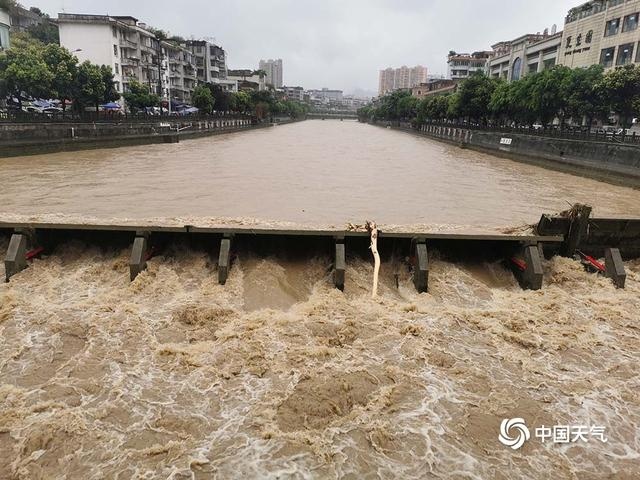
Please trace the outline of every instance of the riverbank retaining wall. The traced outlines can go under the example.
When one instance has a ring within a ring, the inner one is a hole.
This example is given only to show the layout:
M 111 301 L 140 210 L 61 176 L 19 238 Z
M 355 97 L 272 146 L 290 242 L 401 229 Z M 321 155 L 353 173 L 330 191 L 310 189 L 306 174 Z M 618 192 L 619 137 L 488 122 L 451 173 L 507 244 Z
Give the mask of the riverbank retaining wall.
M 640 145 L 622 144 L 612 141 L 588 141 L 538 136 L 516 133 L 505 133 L 437 125 L 425 125 L 416 129 L 407 124 L 400 124 L 394 127 L 467 148 L 542 166 L 633 187 L 640 188 Z
M 183 140 L 204 136 L 235 132 L 248 129 L 263 128 L 271 125 L 262 123 L 255 124 L 248 118 L 220 118 L 216 119 L 191 121 L 184 119 L 168 121 L 136 123 L 0 123 L 0 157 L 6 157 L 97 148 L 110 148 L 135 145 L 163 143 L 176 143 Z

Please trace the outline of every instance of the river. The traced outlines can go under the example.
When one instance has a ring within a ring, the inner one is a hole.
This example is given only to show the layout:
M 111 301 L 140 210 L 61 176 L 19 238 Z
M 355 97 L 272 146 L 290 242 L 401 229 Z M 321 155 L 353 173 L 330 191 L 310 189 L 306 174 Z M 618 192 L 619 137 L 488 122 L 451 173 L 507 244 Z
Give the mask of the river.
M 591 203 L 599 216 L 640 216 L 640 192 L 451 146 L 422 137 L 350 121 L 322 121 L 315 121 L 176 143 L 3 159 L 0 163 L 0 216 L 18 215 L 51 220 L 91 219 L 105 223 L 126 220 L 185 225 L 242 223 L 256 225 L 295 224 L 311 228 L 326 226 L 340 228 L 349 223 L 359 224 L 370 218 L 382 225 L 418 226 L 420 230 L 464 229 L 493 230 L 538 222 L 541 214 L 564 210 L 574 203 Z
M 544 260 L 545 284 L 541 292 L 522 291 L 511 273 L 497 261 L 453 262 L 431 250 L 430 293 L 417 295 L 407 269 L 396 280 L 391 264 L 382 264 L 379 298 L 371 300 L 372 261 L 348 256 L 345 293 L 333 289 L 329 257 L 310 251 L 307 260 L 239 251 L 224 287 L 217 284 L 215 255 L 179 241 L 163 250 L 132 283 L 128 277 L 129 250 L 70 240 L 0 287 L 0 479 L 106 479 L 317 478 L 556 479 L 638 478 L 640 470 L 640 376 L 640 260 L 627 262 L 627 289 L 618 291 L 608 279 L 589 274 L 573 259 Z M 396 225 L 421 224 L 429 228 L 499 228 L 537 221 L 540 213 L 564 209 L 570 202 L 589 201 L 601 215 L 639 215 L 638 192 L 451 147 L 408 134 L 347 122 L 309 122 L 169 145 L 58 154 L 0 161 L 2 217 L 121 220 L 176 222 L 182 219 L 249 224 L 341 224 L 370 218 Z M 552 426 L 603 427 L 606 442 L 591 434 L 572 443 L 541 442 L 535 429 Z M 517 452 L 497 441 L 502 419 L 523 418 L 532 436 Z M 0 252 L 7 249 L 9 238 L 0 236 Z

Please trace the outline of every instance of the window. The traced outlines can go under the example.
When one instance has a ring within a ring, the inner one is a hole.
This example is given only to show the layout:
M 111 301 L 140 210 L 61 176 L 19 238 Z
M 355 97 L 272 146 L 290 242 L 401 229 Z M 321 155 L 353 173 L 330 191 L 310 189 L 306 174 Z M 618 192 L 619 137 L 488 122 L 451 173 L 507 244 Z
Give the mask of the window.
M 114 70 L 116 74 L 117 74 L 121 73 L 119 71 L 119 64 L 117 63 L 115 63 Z
M 616 63 L 616 65 L 625 65 L 633 61 L 633 56 L 634 44 L 630 43 L 622 45 L 618 48 L 618 53 Z
M 605 37 L 612 36 L 618 34 L 619 29 L 620 25 L 620 18 L 608 21 L 606 24 L 605 31 Z
M 614 54 L 615 49 L 616 48 L 612 47 L 611 48 L 607 48 L 602 50 L 601 53 L 600 64 L 606 68 L 613 66 Z
M 625 17 L 624 18 L 623 26 L 622 31 L 624 32 L 633 31 L 637 29 L 638 27 L 638 23 L 640 14 L 638 13 L 634 13 L 636 14 L 629 15 Z
M 592 42 L 593 36 L 593 30 L 590 30 L 587 34 L 585 40 L 586 43 L 589 44 Z
M 572 38 L 571 36 L 568 36 L 566 40 L 566 44 L 565 47 L 567 48 L 571 48 Z
M 640 63 L 640 43 L 639 41 L 636 55 L 636 63 Z
M 512 71 L 512 81 L 516 81 L 520 79 L 521 73 L 522 61 L 520 57 L 516 58 L 513 64 Z
M 113 37 L 116 37 L 117 39 L 117 28 L 114 26 L 112 26 L 112 31 Z
M 114 56 L 118 57 L 118 47 L 117 45 L 113 45 L 113 48 Z

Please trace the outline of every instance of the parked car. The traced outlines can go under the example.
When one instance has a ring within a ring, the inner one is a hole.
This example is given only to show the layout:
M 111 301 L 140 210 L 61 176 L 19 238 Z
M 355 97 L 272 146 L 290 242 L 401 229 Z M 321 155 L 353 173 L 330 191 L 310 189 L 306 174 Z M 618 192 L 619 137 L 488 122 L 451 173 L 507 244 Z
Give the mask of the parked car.
M 54 107 L 49 107 L 41 110 L 41 113 L 51 115 L 61 114 L 63 112 L 62 108 Z
M 538 123 L 534 124 L 533 123 L 532 128 L 535 130 L 543 130 L 544 128 L 545 127 L 541 124 Z

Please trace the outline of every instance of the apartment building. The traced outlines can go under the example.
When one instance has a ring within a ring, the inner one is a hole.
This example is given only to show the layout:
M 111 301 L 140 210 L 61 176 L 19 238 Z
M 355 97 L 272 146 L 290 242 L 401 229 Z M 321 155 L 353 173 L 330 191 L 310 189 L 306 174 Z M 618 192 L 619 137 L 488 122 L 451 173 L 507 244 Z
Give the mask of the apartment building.
M 558 58 L 562 41 L 562 32 L 555 33 L 553 28 L 550 35 L 547 30 L 542 34 L 527 34 L 510 41 L 500 42 L 492 46 L 492 52 L 487 62 L 487 71 L 490 76 L 504 79 L 508 81 L 515 81 L 529 74 L 540 72 L 553 67 L 558 63 Z
M 380 96 L 384 95 L 394 90 L 395 82 L 395 71 L 392 67 L 379 71 L 379 85 L 378 92 Z
M 477 72 L 485 72 L 488 60 L 492 52 L 484 51 L 475 52 L 471 54 L 465 53 L 458 53 L 451 51 L 448 56 L 447 61 L 448 67 L 447 78 L 454 80 L 462 80 L 467 78 Z
M 570 10 L 566 18 L 559 63 L 573 68 L 584 67 L 599 64 L 608 69 L 633 63 L 640 64 L 640 31 L 639 27 L 640 13 L 640 0 L 592 0 Z
M 426 82 L 428 78 L 428 71 L 426 67 L 419 65 L 414 67 L 403 66 L 396 69 L 392 68 L 388 68 L 380 71 L 379 76 L 379 95 L 381 96 L 393 91 L 401 89 L 410 89 L 415 86 Z
M 16 33 L 25 31 L 34 26 L 41 24 L 44 20 L 42 15 L 24 8 L 19 5 L 15 5 L 10 9 L 11 25 L 12 31 Z
M 60 13 L 57 20 L 59 27 L 61 45 L 73 52 L 81 62 L 88 60 L 95 64 L 111 66 L 118 92 L 125 93 L 129 90 L 130 82 L 134 80 L 149 86 L 150 90 L 160 95 L 163 100 L 189 104 L 193 92 L 198 82 L 219 83 L 224 90 L 236 91 L 236 82 L 227 80 L 226 53 L 221 47 L 205 41 L 189 41 L 159 40 L 152 29 L 134 17 L 125 16 L 86 15 Z
M 196 72 L 197 80 L 200 82 L 222 85 L 224 89 L 227 89 L 227 85 L 234 82 L 227 82 L 228 73 L 226 52 L 223 48 L 219 46 L 204 40 L 191 40 L 186 42 L 185 47 L 190 50 L 193 55 L 196 65 Z
M 180 44 L 167 41 L 161 43 L 166 56 L 166 63 L 168 64 L 169 90 L 168 95 L 172 101 L 182 103 L 189 103 L 191 100 L 191 95 L 197 84 L 197 68 L 194 56 L 192 52 Z
M 295 87 L 283 86 L 282 91 L 287 98 L 292 100 L 296 100 L 302 102 L 304 101 L 305 93 L 304 88 L 297 86 Z
M 270 59 L 268 60 L 260 60 L 259 65 L 259 69 L 264 71 L 266 74 L 266 83 L 278 89 L 283 87 L 283 63 L 282 59 L 278 59 L 274 60 Z

